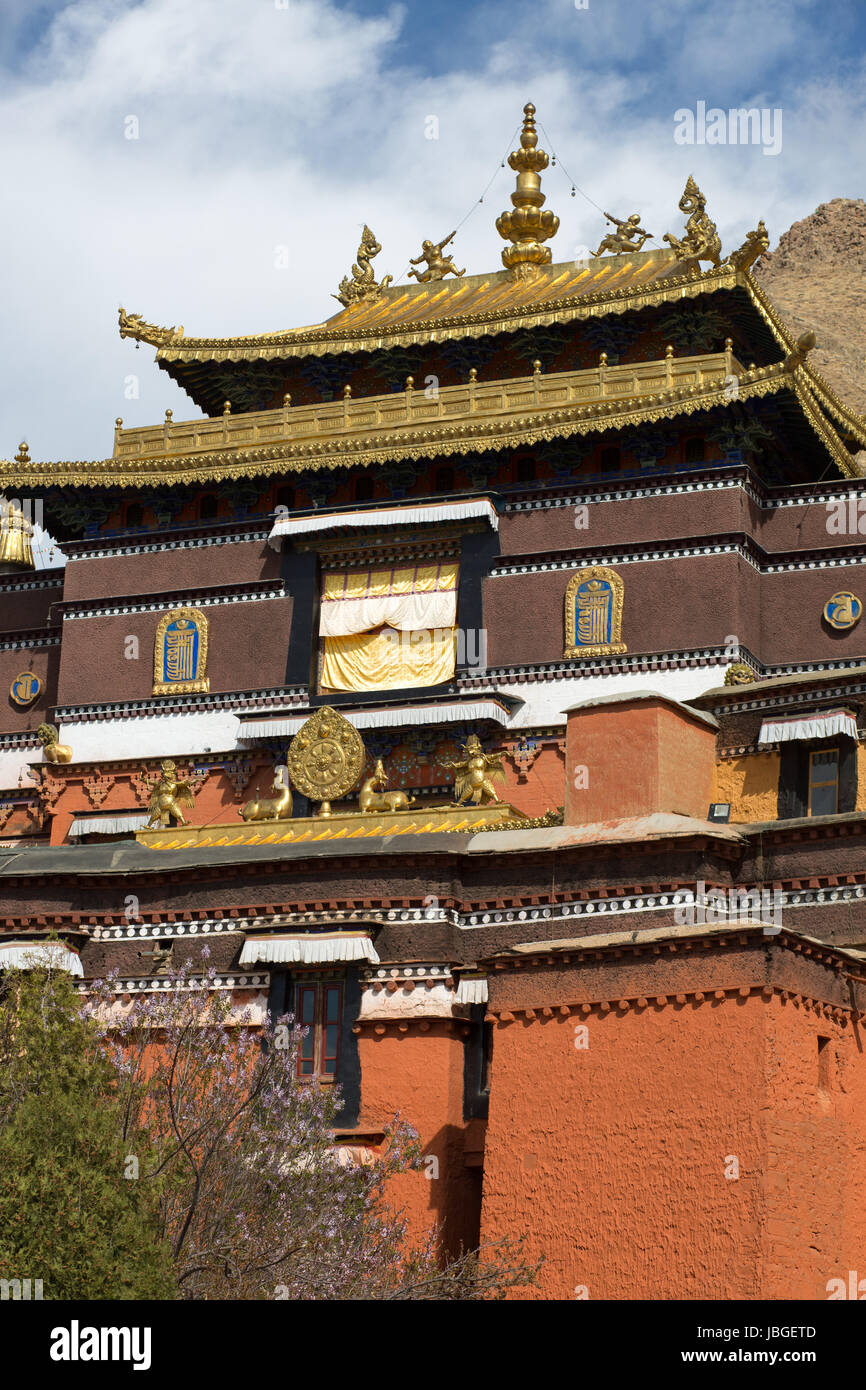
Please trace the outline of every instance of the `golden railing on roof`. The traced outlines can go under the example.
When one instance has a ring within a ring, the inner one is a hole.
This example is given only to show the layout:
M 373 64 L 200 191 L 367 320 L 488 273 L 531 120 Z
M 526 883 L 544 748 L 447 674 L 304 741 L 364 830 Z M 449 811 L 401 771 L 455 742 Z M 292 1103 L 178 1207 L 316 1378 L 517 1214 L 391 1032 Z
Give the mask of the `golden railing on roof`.
M 728 377 L 743 375 L 744 369 L 734 358 L 729 341 L 724 352 L 677 358 L 670 347 L 664 359 L 639 363 L 609 364 L 604 353 L 597 367 L 545 375 L 537 362 L 530 376 L 489 382 L 478 382 L 472 372 L 469 383 L 439 388 L 432 377 L 420 388 L 409 377 L 404 391 L 379 397 L 352 398 L 348 386 L 341 400 L 294 407 L 288 401 L 277 409 L 233 415 L 228 405 L 221 417 L 175 423 L 167 410 L 164 425 L 125 429 L 119 421 L 115 432 L 113 458 L 126 459 L 205 453 L 234 448 L 252 448 L 290 441 L 294 444 L 367 436 L 375 432 L 441 425 L 473 417 L 499 417 L 598 405 L 661 395 L 667 391 L 720 389 Z

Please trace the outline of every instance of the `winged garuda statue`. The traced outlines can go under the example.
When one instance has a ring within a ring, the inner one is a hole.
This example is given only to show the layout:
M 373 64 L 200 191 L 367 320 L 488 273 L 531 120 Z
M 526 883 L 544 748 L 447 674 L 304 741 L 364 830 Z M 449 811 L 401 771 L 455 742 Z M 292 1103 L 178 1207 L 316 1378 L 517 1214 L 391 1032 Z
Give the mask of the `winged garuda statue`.
M 179 826 L 187 823 L 182 813 L 181 807 L 191 808 L 194 804 L 194 795 L 190 782 L 177 780 L 175 763 L 171 760 L 163 760 L 160 765 L 161 775 L 154 787 L 148 806 L 150 817 L 145 828 L 160 826 L 167 827 L 173 818 Z
M 469 735 L 463 750 L 463 756 L 455 761 L 444 761 L 443 766 L 455 768 L 455 805 L 470 803 L 477 806 L 499 801 L 493 785 L 494 781 L 505 782 L 505 776 L 501 754 L 484 754 L 478 735 Z

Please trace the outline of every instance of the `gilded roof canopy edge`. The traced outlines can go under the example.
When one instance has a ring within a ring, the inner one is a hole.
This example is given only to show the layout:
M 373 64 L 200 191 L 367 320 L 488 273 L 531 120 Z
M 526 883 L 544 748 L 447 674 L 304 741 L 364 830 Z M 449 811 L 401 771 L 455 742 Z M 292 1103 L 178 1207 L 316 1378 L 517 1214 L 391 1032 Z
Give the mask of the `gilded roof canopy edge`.
M 422 430 L 387 431 L 371 436 L 366 447 L 339 438 L 311 447 L 306 441 L 252 449 L 221 449 L 197 456 L 192 463 L 182 455 L 164 455 L 147 460 L 109 459 L 97 461 L 38 462 L 0 461 L 0 485 L 6 477 L 20 486 L 126 487 L 135 486 L 166 486 L 253 477 L 334 467 L 367 466 L 399 460 L 439 457 L 470 452 L 482 453 L 690 415 L 713 407 L 730 405 L 730 397 L 723 388 L 695 393 L 685 388 L 646 397 L 640 403 L 614 400 L 588 414 L 581 408 L 524 414 L 520 419 L 467 420 Z M 781 363 L 745 372 L 737 389 L 739 402 L 787 390 L 794 394 L 809 425 L 845 477 L 861 476 L 845 446 L 822 409 L 818 391 L 808 377 L 809 368 L 802 363 L 791 370 Z

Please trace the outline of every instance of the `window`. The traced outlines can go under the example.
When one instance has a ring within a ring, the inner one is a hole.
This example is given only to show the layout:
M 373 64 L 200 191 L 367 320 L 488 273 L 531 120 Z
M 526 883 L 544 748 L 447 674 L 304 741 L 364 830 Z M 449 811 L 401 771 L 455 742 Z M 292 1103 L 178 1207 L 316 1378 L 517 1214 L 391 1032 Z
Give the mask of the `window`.
M 600 467 L 602 473 L 616 472 L 620 470 L 621 464 L 621 457 L 620 448 L 613 446 L 602 450 L 600 456 Z
M 299 1027 L 308 1030 L 301 1041 L 297 1061 L 297 1077 L 316 1077 L 321 1080 L 333 1080 L 336 1076 L 339 1055 L 340 1027 L 342 1012 L 343 985 L 339 982 L 307 980 L 298 983 L 296 991 L 296 1021 Z
M 441 685 L 454 678 L 457 649 L 457 620 L 458 563 L 444 561 L 439 564 L 396 566 L 359 571 L 330 571 L 323 573 L 319 628 L 321 642 L 320 693 L 355 692 Z
M 703 437 L 693 437 L 685 441 L 684 448 L 684 462 L 687 464 L 700 463 L 705 461 L 705 442 Z
M 444 492 L 446 493 L 454 491 L 455 483 L 453 467 L 445 466 L 437 469 L 435 474 L 434 483 L 434 490 L 437 492 Z
M 292 511 L 295 506 L 295 491 L 293 487 L 286 485 L 278 488 L 276 492 L 275 501 L 275 506 L 280 506 L 285 507 L 288 511 Z
M 134 529 L 143 527 L 144 515 L 143 505 L 136 503 L 131 503 L 127 505 L 125 515 L 125 523 L 127 528 Z
M 354 489 L 354 496 L 356 501 L 361 502 L 370 501 L 373 497 L 373 479 L 368 475 L 362 475 L 356 479 Z
M 218 510 L 218 500 L 216 496 L 212 495 L 207 495 L 200 498 L 199 509 L 199 518 L 202 520 L 212 520 L 216 518 Z
M 810 752 L 809 769 L 809 816 L 834 815 L 838 813 L 839 769 L 839 750 L 835 748 L 827 748 Z
M 490 1071 L 493 1043 L 493 1025 L 484 1021 L 488 1006 L 484 1004 L 472 1004 L 470 1008 L 470 1020 L 464 1055 L 464 1087 L 463 1110 L 464 1119 L 487 1118 L 489 1109 Z

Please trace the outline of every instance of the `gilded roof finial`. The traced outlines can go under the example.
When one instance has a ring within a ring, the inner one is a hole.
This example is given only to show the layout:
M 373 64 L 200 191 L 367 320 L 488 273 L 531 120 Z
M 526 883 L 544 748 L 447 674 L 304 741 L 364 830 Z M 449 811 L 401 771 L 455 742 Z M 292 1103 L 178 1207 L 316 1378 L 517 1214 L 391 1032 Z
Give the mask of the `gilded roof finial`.
M 528 102 L 524 108 L 524 118 L 519 149 L 509 154 L 508 163 L 517 174 L 516 188 L 510 197 L 514 210 L 502 213 L 496 223 L 497 232 L 511 244 L 502 251 L 503 264 L 518 276 L 532 277 L 540 266 L 550 264 L 552 257 L 551 249 L 542 244 L 558 232 L 559 217 L 549 210 L 541 211 L 546 198 L 541 191 L 541 171 L 548 167 L 548 154 L 538 147 L 538 138 L 535 127 L 535 106 Z
M 15 462 L 22 463 L 22 464 L 31 462 L 28 445 L 26 441 L 22 441 L 19 446 L 19 450 L 15 457 Z

